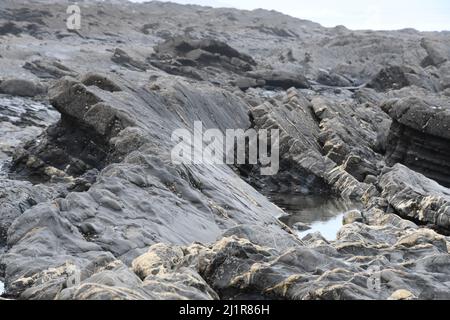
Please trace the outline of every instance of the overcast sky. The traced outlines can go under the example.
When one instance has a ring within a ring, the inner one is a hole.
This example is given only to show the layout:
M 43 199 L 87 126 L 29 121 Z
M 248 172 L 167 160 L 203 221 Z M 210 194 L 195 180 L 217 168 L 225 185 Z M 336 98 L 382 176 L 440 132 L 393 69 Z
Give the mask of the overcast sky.
M 174 0 L 171 2 L 197 4 L 218 7 L 231 7 L 250 10 L 258 8 L 273 9 L 297 17 L 314 21 L 328 27 L 333 27 L 337 25 L 344 25 L 351 29 L 377 29 L 381 30 L 392 29 L 400 29 L 410 27 L 423 31 L 433 31 L 450 30 L 450 0 Z M 142 2 L 145 0 L 131 0 L 137 2 Z

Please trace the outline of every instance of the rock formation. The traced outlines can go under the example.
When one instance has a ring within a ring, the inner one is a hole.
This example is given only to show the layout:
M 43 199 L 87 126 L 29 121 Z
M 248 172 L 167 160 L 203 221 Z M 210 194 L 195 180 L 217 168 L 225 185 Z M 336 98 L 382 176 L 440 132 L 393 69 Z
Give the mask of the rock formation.
M 450 165 L 449 161 L 450 149 L 450 100 L 443 97 L 439 100 L 430 98 L 426 99 L 422 99 L 414 97 L 406 97 L 408 98 L 396 99 L 387 101 L 383 106 L 384 110 L 391 115 L 394 121 L 389 134 L 387 145 L 387 154 L 388 162 L 392 164 L 399 162 L 404 164 L 414 170 L 422 173 L 448 187 L 450 186 Z

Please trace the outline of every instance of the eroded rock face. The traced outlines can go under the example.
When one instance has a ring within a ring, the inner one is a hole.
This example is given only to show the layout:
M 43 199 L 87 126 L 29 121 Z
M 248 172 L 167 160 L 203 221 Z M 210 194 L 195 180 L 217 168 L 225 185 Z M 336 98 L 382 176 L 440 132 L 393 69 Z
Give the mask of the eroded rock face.
M 251 109 L 252 122 L 255 129 L 280 129 L 280 172 L 273 178 L 264 179 L 256 184 L 263 184 L 270 190 L 274 189 L 286 192 L 315 193 L 326 192 L 331 189 L 342 195 L 356 199 L 362 196 L 371 186 L 363 182 L 368 175 L 377 175 L 383 164 L 382 156 L 374 151 L 378 145 L 379 133 L 390 122 L 387 116 L 378 108 L 341 103 L 337 104 L 320 98 L 314 98 L 310 101 L 294 89 L 290 89 L 281 101 L 267 102 Z M 362 119 L 366 122 L 366 126 L 352 126 Z M 293 172 L 300 173 L 297 178 Z M 348 130 L 349 126 L 355 129 Z
M 52 104 L 61 114 L 61 121 L 49 128 L 40 141 L 33 141 L 24 147 L 22 151 L 17 153 L 14 158 L 13 169 L 19 174 L 32 176 L 38 180 L 40 175 L 44 180 L 50 178 L 54 175 L 62 177 L 65 173 L 69 175 L 78 177 L 92 169 L 101 169 L 108 163 L 114 161 L 108 158 L 113 152 L 108 140 L 128 125 L 127 121 L 118 117 L 113 110 L 96 95 L 95 90 L 115 90 L 116 88 L 112 82 L 108 84 L 94 76 L 88 76 L 83 79 L 87 86 L 72 79 L 63 79 L 50 89 L 49 93 Z
M 387 148 L 387 159 L 390 164 L 402 163 L 414 170 L 420 172 L 446 186 L 450 186 L 450 174 L 449 159 L 450 151 L 449 147 L 450 135 L 450 110 L 448 106 L 449 100 L 444 98 L 437 99 L 433 97 L 427 100 L 414 97 L 398 99 L 387 101 L 382 107 L 394 120 L 389 133 Z

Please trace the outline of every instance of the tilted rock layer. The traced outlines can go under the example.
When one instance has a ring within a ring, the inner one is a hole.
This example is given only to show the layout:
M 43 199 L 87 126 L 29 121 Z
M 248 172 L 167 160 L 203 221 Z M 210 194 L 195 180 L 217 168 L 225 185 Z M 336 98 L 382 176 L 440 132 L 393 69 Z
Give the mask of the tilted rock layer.
M 420 172 L 448 187 L 450 186 L 450 101 L 446 96 L 438 100 L 434 99 L 423 99 L 412 97 L 387 101 L 382 107 L 388 112 L 394 120 L 388 139 L 387 156 L 390 163 L 400 162 L 419 172 Z

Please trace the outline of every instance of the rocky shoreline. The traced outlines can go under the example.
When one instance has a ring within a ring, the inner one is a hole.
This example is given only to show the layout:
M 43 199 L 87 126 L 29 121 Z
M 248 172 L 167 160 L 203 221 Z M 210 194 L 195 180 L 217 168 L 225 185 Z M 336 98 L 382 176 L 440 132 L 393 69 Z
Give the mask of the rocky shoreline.
M 266 10 L 243 11 L 155 2 L 143 3 L 81 1 L 82 27 L 76 33 L 66 29 L 64 21 L 69 1 L 3 1 L 0 21 L 0 285 L 4 282 L 3 297 L 13 299 L 244 299 L 334 300 L 351 299 L 450 299 L 450 152 L 448 148 L 450 137 L 450 32 L 386 31 L 351 31 L 342 26 L 327 29 L 317 24 Z M 172 132 L 180 128 L 192 130 L 195 121 L 201 121 L 206 129 L 279 130 L 280 171 L 274 176 L 260 175 L 261 163 L 249 165 L 174 164 L 171 160 Z M 321 218 L 327 221 L 337 217 L 343 223 L 335 238 L 325 237 L 313 228 Z M 340 199 L 347 205 L 327 208 L 322 199 Z M 293 206 L 275 199 L 279 196 L 302 199 Z

